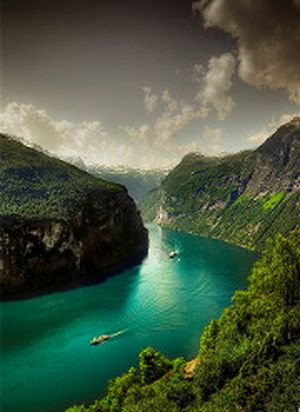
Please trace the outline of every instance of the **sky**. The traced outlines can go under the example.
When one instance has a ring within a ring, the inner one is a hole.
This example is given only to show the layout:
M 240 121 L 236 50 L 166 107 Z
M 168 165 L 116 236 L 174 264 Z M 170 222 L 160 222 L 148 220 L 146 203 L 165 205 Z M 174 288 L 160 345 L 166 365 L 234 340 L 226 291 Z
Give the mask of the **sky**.
M 0 131 L 16 136 L 27 144 L 36 145 L 62 158 L 79 157 L 87 164 L 149 168 L 174 167 L 187 152 L 196 151 L 213 156 L 255 147 L 261 143 L 281 124 L 300 112 L 300 0 L 158 0 L 80 0 L 1 0 L 1 83 Z

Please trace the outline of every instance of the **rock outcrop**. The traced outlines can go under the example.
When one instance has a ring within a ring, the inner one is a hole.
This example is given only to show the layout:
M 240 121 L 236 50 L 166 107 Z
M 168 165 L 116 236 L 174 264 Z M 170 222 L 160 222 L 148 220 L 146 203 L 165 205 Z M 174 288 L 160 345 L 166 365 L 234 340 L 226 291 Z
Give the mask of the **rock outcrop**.
M 143 215 L 147 220 L 154 220 L 160 225 L 187 232 L 217 238 L 252 249 L 260 249 L 268 237 L 272 237 L 279 231 L 286 235 L 292 232 L 300 232 L 299 218 L 300 192 L 300 118 L 296 117 L 290 122 L 282 126 L 256 150 L 242 152 L 222 157 L 206 157 L 197 153 L 188 154 L 182 160 L 169 174 L 163 182 L 159 190 L 150 193 L 141 204 Z
M 19 143 L 2 136 L 3 155 L 1 169 L 1 185 L 9 185 L 3 192 L 2 212 L 0 216 L 0 291 L 2 299 L 34 294 L 101 280 L 107 275 L 137 262 L 146 255 L 148 247 L 148 235 L 134 201 L 130 198 L 125 188 L 119 185 L 108 185 L 65 163 L 25 147 Z M 44 199 L 47 194 L 47 183 L 51 186 L 51 177 L 47 177 L 47 169 L 51 166 L 62 176 L 59 193 L 55 198 L 55 192 L 46 200 L 47 212 L 42 208 Z M 36 203 L 27 189 L 31 181 L 35 187 L 37 174 L 41 174 L 41 166 L 35 161 L 43 156 L 43 171 L 44 181 L 38 185 L 40 192 L 39 203 L 40 211 L 36 211 Z M 23 173 L 30 154 L 35 160 L 28 164 L 32 173 Z M 72 191 L 70 184 L 76 173 L 76 197 Z M 12 152 L 18 150 L 18 160 Z M 50 207 L 49 202 L 55 204 L 56 209 Z M 11 206 L 12 213 L 6 213 Z M 63 186 L 68 181 L 68 187 Z

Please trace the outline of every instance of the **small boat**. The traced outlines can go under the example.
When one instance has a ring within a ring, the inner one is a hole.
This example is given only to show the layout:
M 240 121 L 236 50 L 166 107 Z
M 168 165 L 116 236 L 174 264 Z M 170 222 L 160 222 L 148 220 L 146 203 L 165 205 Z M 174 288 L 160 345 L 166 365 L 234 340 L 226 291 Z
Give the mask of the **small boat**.
M 106 334 L 102 335 L 101 335 L 97 337 L 94 337 L 90 342 L 91 345 L 97 345 L 103 343 L 103 342 L 108 340 L 110 339 L 110 335 L 104 335 Z
M 169 254 L 169 258 L 171 259 L 175 258 L 178 254 L 176 251 L 171 251 Z

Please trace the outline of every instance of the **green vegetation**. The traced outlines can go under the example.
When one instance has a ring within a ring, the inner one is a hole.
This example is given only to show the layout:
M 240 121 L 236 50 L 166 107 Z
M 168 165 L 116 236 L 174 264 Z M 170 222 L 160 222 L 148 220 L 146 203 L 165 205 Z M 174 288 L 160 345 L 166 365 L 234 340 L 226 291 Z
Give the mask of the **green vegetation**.
M 267 238 L 273 238 L 280 231 L 287 235 L 290 233 L 299 231 L 299 216 L 300 192 L 299 191 L 287 195 L 279 193 L 272 195 L 267 194 L 259 198 L 254 198 L 243 196 L 241 201 L 236 202 L 225 210 L 220 213 L 218 223 L 211 231 L 211 235 L 217 238 L 221 238 L 232 243 L 236 243 L 251 249 L 263 249 Z
M 151 222 L 155 220 L 158 210 L 158 206 L 160 202 L 160 193 L 159 189 L 154 189 L 147 193 L 143 199 L 142 203 L 143 217 L 144 221 L 149 222 Z
M 112 190 L 120 190 L 120 186 L 95 178 L 71 165 L 31 148 L 24 146 L 22 143 L 7 136 L 0 134 L 0 188 L 1 194 L 0 215 L 16 215 L 23 216 L 27 218 L 42 217 L 53 218 L 62 218 L 67 217 L 87 193 L 101 188 Z
M 288 240 L 279 234 L 274 241 L 270 242 L 249 277 L 248 289 L 244 291 L 237 291 L 233 297 L 234 304 L 225 310 L 219 320 L 212 320 L 203 332 L 200 343 L 200 350 L 194 363 L 195 369 L 188 375 L 186 362 L 181 359 L 170 361 L 150 347 L 141 353 L 138 368 L 132 368 L 124 375 L 110 382 L 108 391 L 104 398 L 87 407 L 77 406 L 70 408 L 67 412 L 117 412 L 121 411 L 128 412 L 172 411 L 201 412 L 233 411 L 262 412 L 296 411 L 300 403 L 300 251 L 294 239 Z
M 270 197 L 263 205 L 264 210 L 273 209 L 275 208 L 280 201 L 284 198 L 285 194 L 284 192 L 280 192 L 272 195 Z
M 155 220 L 163 226 L 195 234 L 217 238 L 246 247 L 250 249 L 262 250 L 268 237 L 273 237 L 279 231 L 287 236 L 292 232 L 300 232 L 299 218 L 300 196 L 299 185 L 297 178 L 300 165 L 300 154 L 299 149 L 300 129 L 292 123 L 282 127 L 261 146 L 257 150 L 241 152 L 233 155 L 216 158 L 205 157 L 198 154 L 190 154 L 184 157 L 178 166 L 173 169 L 162 183 L 161 188 L 145 197 L 141 205 L 142 214 L 145 220 Z M 158 211 L 162 212 L 159 217 Z

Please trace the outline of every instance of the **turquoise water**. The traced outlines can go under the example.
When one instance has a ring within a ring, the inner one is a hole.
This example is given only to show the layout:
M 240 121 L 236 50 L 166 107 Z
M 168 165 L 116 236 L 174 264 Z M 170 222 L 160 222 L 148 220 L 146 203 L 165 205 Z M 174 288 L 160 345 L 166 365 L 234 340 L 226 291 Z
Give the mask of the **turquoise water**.
M 57 293 L 22 301 L 0 303 L 1 331 L 1 377 L 0 386 L 2 390 L 0 410 L 6 412 L 61 411 L 67 406 L 76 403 L 89 402 L 103 393 L 108 380 L 126 371 L 128 367 L 137 363 L 138 353 L 147 346 L 152 346 L 169 356 L 183 356 L 191 359 L 198 350 L 201 331 L 210 319 L 218 317 L 224 307 L 230 304 L 230 297 L 236 289 L 244 287 L 246 275 L 256 259 L 256 255 L 243 249 L 216 241 L 160 229 L 155 225 L 149 225 L 150 247 L 149 255 L 141 265 L 123 272 L 98 285 Z M 112 334 L 119 332 L 117 336 L 101 345 L 93 347 L 89 345 L 90 339 L 96 335 L 107 333 Z M 174 260 L 169 259 L 168 254 L 173 249 L 180 253 Z

